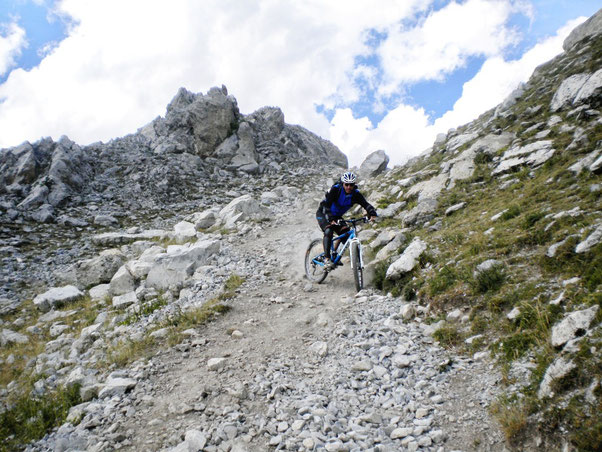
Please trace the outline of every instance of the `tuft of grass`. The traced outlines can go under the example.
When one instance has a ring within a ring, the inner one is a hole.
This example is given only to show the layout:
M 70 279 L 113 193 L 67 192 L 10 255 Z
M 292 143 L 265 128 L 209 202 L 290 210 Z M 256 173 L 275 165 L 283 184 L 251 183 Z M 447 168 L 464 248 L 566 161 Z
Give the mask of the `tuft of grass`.
M 495 403 L 490 408 L 491 412 L 498 422 L 499 423 L 507 441 L 511 444 L 515 443 L 518 438 L 524 433 L 528 423 L 528 409 L 521 401 L 513 401 L 502 398 Z
M 28 391 L 12 402 L 10 407 L 0 414 L 0 451 L 11 451 L 21 449 L 25 444 L 41 438 L 52 429 L 62 424 L 67 417 L 70 408 L 81 403 L 79 384 L 68 387 L 61 387 L 40 397 L 32 397 Z
M 133 312 L 124 320 L 119 324 L 124 325 L 129 325 L 133 324 L 137 322 L 143 318 L 164 307 L 168 304 L 164 296 L 160 295 L 159 297 L 148 302 L 141 304 L 137 310 Z
M 448 325 L 438 329 L 433 334 L 433 338 L 440 342 L 442 346 L 451 347 L 460 344 L 462 337 L 461 333 L 458 331 L 457 327 L 452 325 Z
M 496 265 L 486 270 L 478 272 L 473 282 L 473 287 L 476 292 L 480 294 L 497 291 L 504 283 L 506 279 L 506 273 L 504 269 L 501 265 Z
M 505 221 L 507 221 L 514 218 L 519 216 L 521 214 L 521 210 L 519 206 L 515 204 L 513 204 L 502 214 L 501 219 Z
M 454 285 L 458 279 L 458 275 L 456 271 L 452 268 L 446 265 L 444 265 L 438 273 L 433 277 L 429 279 L 428 286 L 428 291 L 430 296 L 434 296 L 442 293 L 446 291 Z

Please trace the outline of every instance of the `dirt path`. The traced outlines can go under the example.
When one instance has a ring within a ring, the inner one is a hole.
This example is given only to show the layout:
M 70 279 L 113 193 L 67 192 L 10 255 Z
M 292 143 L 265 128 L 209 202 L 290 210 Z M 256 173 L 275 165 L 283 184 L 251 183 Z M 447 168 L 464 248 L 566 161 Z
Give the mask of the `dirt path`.
M 142 380 L 131 397 L 133 401 L 124 421 L 111 427 L 114 440 L 122 440 L 120 447 L 126 450 L 161 450 L 180 445 L 177 450 L 193 450 L 191 444 L 204 445 L 204 450 L 402 450 L 504 450 L 500 433 L 489 417 L 487 408 L 494 395 L 498 377 L 488 363 L 452 356 L 423 334 L 418 323 L 404 324 L 396 315 L 404 302 L 367 291 L 363 297 L 356 298 L 349 263 L 332 273 L 322 285 L 312 287 L 303 277 L 303 253 L 310 238 L 321 236 L 311 217 L 299 224 L 288 219 L 269 225 L 256 237 L 236 238 L 240 259 L 251 259 L 258 268 L 247 280 L 232 303 L 233 311 L 200 329 L 198 336 L 156 356 L 146 364 L 134 370 Z M 389 364 L 401 347 L 410 361 L 409 366 L 398 368 Z M 367 364 L 363 356 L 375 355 L 373 350 L 380 350 L 379 365 Z M 214 371 L 207 366 L 212 358 L 226 358 L 222 367 Z M 196 444 L 186 432 L 191 430 L 202 433 Z

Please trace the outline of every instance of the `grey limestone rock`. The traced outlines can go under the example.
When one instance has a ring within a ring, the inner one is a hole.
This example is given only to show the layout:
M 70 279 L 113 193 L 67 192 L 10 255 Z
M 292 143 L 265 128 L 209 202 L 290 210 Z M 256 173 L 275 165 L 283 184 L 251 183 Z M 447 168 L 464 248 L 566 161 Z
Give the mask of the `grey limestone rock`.
M 566 52 L 585 38 L 594 36 L 602 33 L 602 10 L 600 10 L 582 24 L 575 28 L 568 36 L 563 43 L 563 48 Z
M 412 270 L 417 265 L 419 256 L 426 250 L 427 246 L 425 242 L 418 238 L 415 238 L 408 246 L 400 257 L 389 266 L 386 273 L 386 278 L 390 280 L 396 280 L 404 274 Z
M 79 262 L 75 264 L 65 273 L 58 276 L 64 280 L 75 284 L 79 287 L 85 288 L 103 283 L 109 283 L 112 277 L 117 271 L 126 261 L 126 256 L 118 249 L 103 250 L 97 257 Z
M 0 332 L 0 347 L 4 347 L 11 344 L 24 344 L 29 342 L 29 338 L 27 336 L 8 329 L 3 328 Z
M 555 347 L 561 347 L 581 332 L 583 332 L 588 328 L 598 312 L 598 306 L 592 306 L 591 308 L 571 313 L 560 322 L 552 327 L 551 340 L 551 344 Z
M 552 388 L 553 383 L 566 376 L 578 366 L 571 360 L 561 356 L 554 361 L 547 369 L 539 388 L 538 392 L 538 396 L 540 399 L 551 396 L 553 395 Z
M 575 249 L 575 253 L 584 253 L 588 252 L 602 241 L 602 224 L 600 224 L 586 239 L 578 244 Z
M 181 283 L 193 275 L 195 270 L 199 267 L 208 263 L 213 256 L 220 250 L 220 242 L 216 240 L 200 240 L 195 243 L 178 246 L 170 247 L 167 253 L 161 254 L 156 257 L 153 267 L 149 271 L 146 282 L 147 286 L 162 290 L 166 289 L 171 286 Z
M 360 166 L 360 174 L 364 177 L 373 177 L 385 171 L 389 162 L 389 158 L 384 150 L 377 150 L 367 156 Z
M 42 312 L 46 312 L 57 307 L 63 306 L 65 304 L 79 299 L 85 295 L 76 287 L 68 284 L 67 286 L 51 288 L 46 292 L 35 297 L 33 301 L 34 305 Z

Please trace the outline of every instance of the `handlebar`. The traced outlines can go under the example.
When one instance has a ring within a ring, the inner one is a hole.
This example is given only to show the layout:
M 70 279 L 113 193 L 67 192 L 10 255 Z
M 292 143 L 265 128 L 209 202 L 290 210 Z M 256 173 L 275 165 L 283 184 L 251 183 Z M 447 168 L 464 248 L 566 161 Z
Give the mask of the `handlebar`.
M 365 223 L 369 222 L 369 217 L 363 216 L 365 217 L 346 219 L 339 219 L 337 222 L 338 225 L 347 224 L 345 223 L 350 224 L 354 226 L 358 223 Z

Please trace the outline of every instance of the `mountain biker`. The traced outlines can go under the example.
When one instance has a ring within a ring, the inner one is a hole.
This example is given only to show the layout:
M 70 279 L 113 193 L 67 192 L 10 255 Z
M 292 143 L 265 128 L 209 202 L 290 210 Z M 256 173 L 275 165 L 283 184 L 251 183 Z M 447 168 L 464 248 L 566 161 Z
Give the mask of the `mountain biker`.
M 365 197 L 360 192 L 356 185 L 357 177 L 354 173 L 348 171 L 343 174 L 338 182 L 333 185 L 327 193 L 325 198 L 321 201 L 316 214 L 317 221 L 324 234 L 323 242 L 326 268 L 331 269 L 334 267 L 331 256 L 331 245 L 334 232 L 340 235 L 349 230 L 349 226 L 337 224 L 339 219 L 355 204 L 361 205 L 366 211 L 370 221 L 377 217 L 377 213 L 374 207 L 366 201 Z

